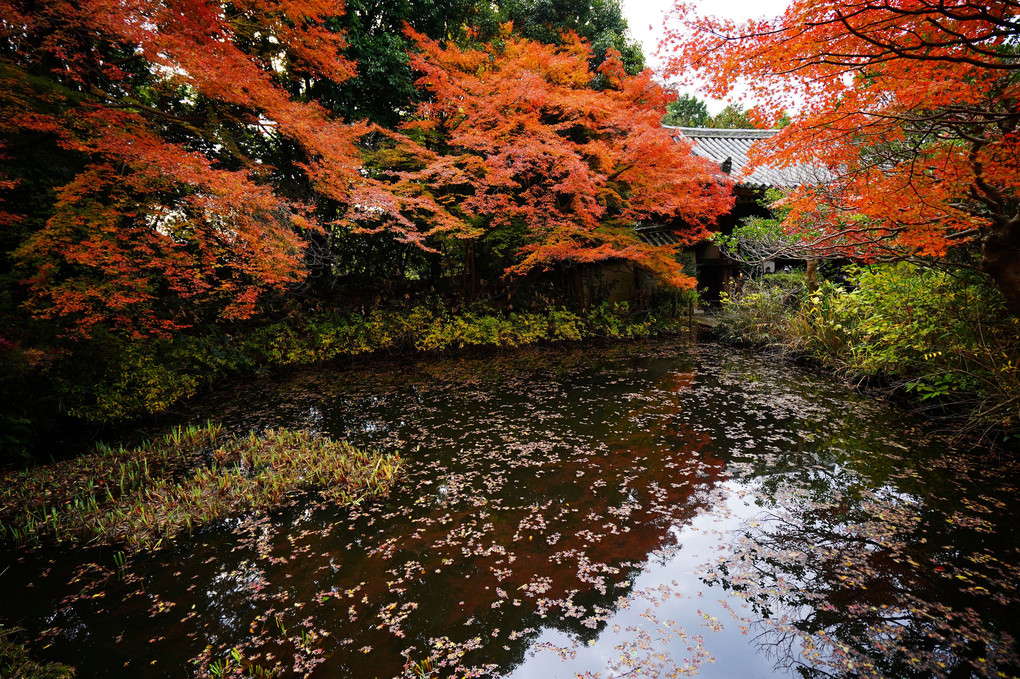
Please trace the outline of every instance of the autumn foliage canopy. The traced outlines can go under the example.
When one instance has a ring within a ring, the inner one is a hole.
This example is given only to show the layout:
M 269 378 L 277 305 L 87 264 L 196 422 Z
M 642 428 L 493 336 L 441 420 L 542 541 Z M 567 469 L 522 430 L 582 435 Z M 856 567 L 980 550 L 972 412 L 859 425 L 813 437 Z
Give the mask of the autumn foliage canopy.
M 126 4 L 102 0 L 21 2 L 0 0 L 0 172 L 0 210 L 12 259 L 28 294 L 23 307 L 37 318 L 57 320 L 70 335 L 88 336 L 97 325 L 129 336 L 164 335 L 196 323 L 250 317 L 267 291 L 281 291 L 303 280 L 308 241 L 338 228 L 350 233 L 386 233 L 431 253 L 449 239 L 469 242 L 509 224 L 520 232 L 504 274 L 511 278 L 560 263 L 620 258 L 642 264 L 674 284 L 693 284 L 681 274 L 670 249 L 641 244 L 631 228 L 638 219 L 682 217 L 692 239 L 727 206 L 726 189 L 709 168 L 658 128 L 665 95 L 646 74 L 628 77 L 614 52 L 598 74 L 589 69 L 590 47 L 574 37 L 557 47 L 514 37 L 509 26 L 497 40 L 468 49 L 438 43 L 408 29 L 417 49 L 412 61 L 429 96 L 401 130 L 384 130 L 366 122 L 340 120 L 311 96 L 320 81 L 343 82 L 359 67 L 343 57 L 344 36 L 331 28 L 331 17 L 343 8 L 316 0 L 263 0 L 226 4 L 204 0 L 142 0 Z M 53 157 L 49 195 L 34 195 L 20 168 L 42 148 Z
M 643 219 L 681 220 L 686 229 L 679 240 L 689 243 L 706 236 L 705 227 L 730 206 L 729 190 L 713 165 L 690 154 L 690 146 L 675 142 L 659 123 L 667 94 L 652 81 L 650 71 L 631 77 L 624 72 L 618 54 L 611 51 L 597 74 L 589 69 L 590 46 L 576 38 L 555 46 L 513 37 L 508 27 L 499 40 L 471 49 L 441 44 L 411 32 L 418 50 L 411 62 L 422 75 L 418 85 L 433 94 L 402 127 L 417 143 L 418 169 L 401 177 L 447 209 L 452 221 L 436 222 L 451 237 L 473 241 L 499 229 L 521 228 L 519 255 L 505 273 L 517 277 L 565 262 L 584 263 L 614 259 L 636 262 L 671 284 L 692 288 L 695 280 L 684 274 L 675 257 L 675 246 L 652 246 L 639 241 L 632 227 Z M 591 87 L 599 77 L 605 88 Z
M 774 121 L 784 109 L 800 109 L 801 115 L 758 154 L 758 161 L 781 166 L 804 163 L 827 168 L 828 182 L 792 195 L 787 229 L 803 235 L 819 257 L 852 256 L 868 260 L 919 256 L 965 260 L 968 252 L 978 252 L 980 267 L 998 283 L 1014 313 L 1020 312 L 1020 216 L 1018 212 L 1020 153 L 1019 4 L 1013 1 L 856 0 L 848 2 L 795 0 L 780 17 L 737 25 L 726 20 L 699 16 L 692 7 L 680 2 L 673 13 L 677 21 L 663 44 L 673 74 L 698 74 L 708 79 L 710 95 L 725 96 L 742 82 L 760 103 L 759 114 Z
M 299 150 L 300 161 L 287 171 L 301 173 L 317 192 L 344 200 L 366 188 L 358 175 L 357 128 L 338 124 L 321 108 L 291 96 L 285 88 L 291 78 L 348 78 L 354 67 L 342 57 L 343 39 L 323 26 L 330 3 L 258 1 L 227 6 L 201 0 L 118 3 L 104 0 L 0 2 L 2 40 L 6 45 L 0 68 L 3 148 L 8 160 L 24 149 L 54 141 L 60 148 L 60 171 L 70 173 L 69 181 L 56 187 L 50 213 L 15 253 L 32 272 L 30 308 L 43 317 L 64 317 L 83 333 L 100 321 L 131 333 L 165 333 L 193 321 L 198 310 L 212 302 L 226 319 L 250 315 L 260 291 L 293 282 L 300 274 L 301 231 L 320 228 L 305 197 L 285 195 L 275 187 L 280 170 L 260 161 L 256 145 L 289 144 Z M 8 223 L 39 216 L 10 211 L 3 216 Z

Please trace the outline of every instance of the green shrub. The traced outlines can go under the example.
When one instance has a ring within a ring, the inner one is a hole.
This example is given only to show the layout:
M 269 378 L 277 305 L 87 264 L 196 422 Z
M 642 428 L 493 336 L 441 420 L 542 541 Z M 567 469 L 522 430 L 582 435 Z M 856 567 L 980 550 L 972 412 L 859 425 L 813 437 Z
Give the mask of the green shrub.
M 1016 419 L 1016 407 L 1020 402 L 1020 320 L 1008 314 L 999 290 L 975 275 L 957 275 L 909 264 L 852 270 L 853 291 L 832 295 L 827 319 L 819 311 L 810 316 L 812 336 L 821 337 L 826 326 L 839 325 L 846 347 L 835 351 L 815 345 L 814 351 L 827 360 L 842 363 L 857 374 L 890 378 L 924 399 L 943 398 L 971 403 L 983 420 L 1002 418 L 1005 422 Z M 824 301 L 812 308 L 822 309 Z
M 626 303 L 601 305 L 584 314 L 555 306 L 543 312 L 498 312 L 481 307 L 454 314 L 440 307 L 428 305 L 374 310 L 363 314 L 330 312 L 306 316 L 295 315 L 268 325 L 245 327 L 231 335 L 215 327 L 169 339 L 128 342 L 109 335 L 98 337 L 75 355 L 64 358 L 53 379 L 66 412 L 92 422 L 108 422 L 165 410 L 172 404 L 195 394 L 200 388 L 226 376 L 276 366 L 309 364 L 374 352 L 440 351 L 478 346 L 513 347 L 541 342 L 575 341 L 592 337 L 633 337 L 685 330 L 687 316 L 679 317 L 667 306 L 655 312 L 633 312 Z
M 973 424 L 1010 428 L 1020 427 L 1020 320 L 1007 312 L 999 290 L 977 274 L 941 270 L 905 263 L 893 265 L 847 268 L 849 289 L 823 281 L 816 292 L 807 297 L 801 287 L 761 282 L 726 300 L 721 318 L 727 336 L 808 356 L 854 379 L 871 379 L 917 395 L 921 400 L 967 409 Z
M 579 341 L 583 336 L 583 327 L 580 319 L 576 314 L 564 309 L 551 308 L 548 313 L 549 329 L 549 339 L 558 340 Z

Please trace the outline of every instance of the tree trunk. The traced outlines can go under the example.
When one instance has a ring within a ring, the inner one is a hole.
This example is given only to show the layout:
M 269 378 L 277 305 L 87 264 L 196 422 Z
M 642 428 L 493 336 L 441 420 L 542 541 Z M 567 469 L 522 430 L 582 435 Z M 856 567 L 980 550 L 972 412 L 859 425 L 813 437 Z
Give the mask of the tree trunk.
M 818 288 L 818 260 L 812 259 L 808 259 L 806 265 L 806 285 L 809 293 L 815 292 Z
M 443 257 L 441 253 L 428 253 L 429 270 L 428 277 L 430 286 L 434 292 L 441 289 L 442 285 L 442 271 Z
M 581 264 L 576 264 L 573 278 L 576 289 L 576 297 L 581 311 L 583 312 L 587 311 L 587 306 L 584 288 L 584 273 Z
M 981 269 L 990 276 L 1002 293 L 1008 309 L 1015 316 L 1020 317 L 1020 219 L 1012 219 L 1002 226 L 990 230 L 981 238 Z
M 469 240 L 463 242 L 465 247 L 464 254 L 462 283 L 463 297 L 468 300 L 474 299 L 475 282 L 473 241 Z

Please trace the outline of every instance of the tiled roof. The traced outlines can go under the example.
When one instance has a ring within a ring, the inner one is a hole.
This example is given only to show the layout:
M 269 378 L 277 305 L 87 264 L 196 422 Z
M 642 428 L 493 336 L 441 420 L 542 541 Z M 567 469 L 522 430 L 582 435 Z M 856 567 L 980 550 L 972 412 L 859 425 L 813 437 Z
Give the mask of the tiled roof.
M 685 138 L 693 143 L 694 154 L 711 159 L 721 166 L 729 159 L 730 163 L 729 174 L 737 180 L 740 186 L 751 188 L 783 187 L 793 187 L 805 184 L 817 184 L 824 180 L 826 174 L 823 168 L 804 165 L 780 168 L 758 166 L 747 176 L 748 153 L 752 145 L 760 140 L 770 138 L 780 131 L 773 129 L 715 129 L 665 126 L 674 133 L 674 138 Z
M 657 230 L 663 227 L 655 225 L 656 226 L 647 226 L 635 228 L 637 235 L 640 240 L 648 244 L 655 246 L 674 245 L 679 243 L 677 236 L 672 230 Z

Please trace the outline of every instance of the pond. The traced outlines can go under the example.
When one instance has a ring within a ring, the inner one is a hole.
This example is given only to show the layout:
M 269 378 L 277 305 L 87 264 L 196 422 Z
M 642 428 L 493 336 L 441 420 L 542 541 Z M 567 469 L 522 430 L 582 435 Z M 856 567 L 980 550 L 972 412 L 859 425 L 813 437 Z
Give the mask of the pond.
M 43 655 L 76 665 L 79 677 L 298 676 L 332 677 L 822 677 L 1011 677 L 1020 673 L 1015 636 L 1020 626 L 1016 463 L 1010 456 L 955 448 L 894 407 L 855 393 L 826 376 L 718 345 L 674 339 L 339 368 L 320 368 L 230 389 L 231 394 L 196 405 L 182 420 L 214 419 L 239 432 L 286 425 L 405 455 L 407 477 L 388 498 L 343 510 L 309 500 L 266 517 L 240 517 L 180 539 L 167 548 L 123 562 L 116 550 L 36 550 L 2 557 L 3 621 L 29 629 Z

